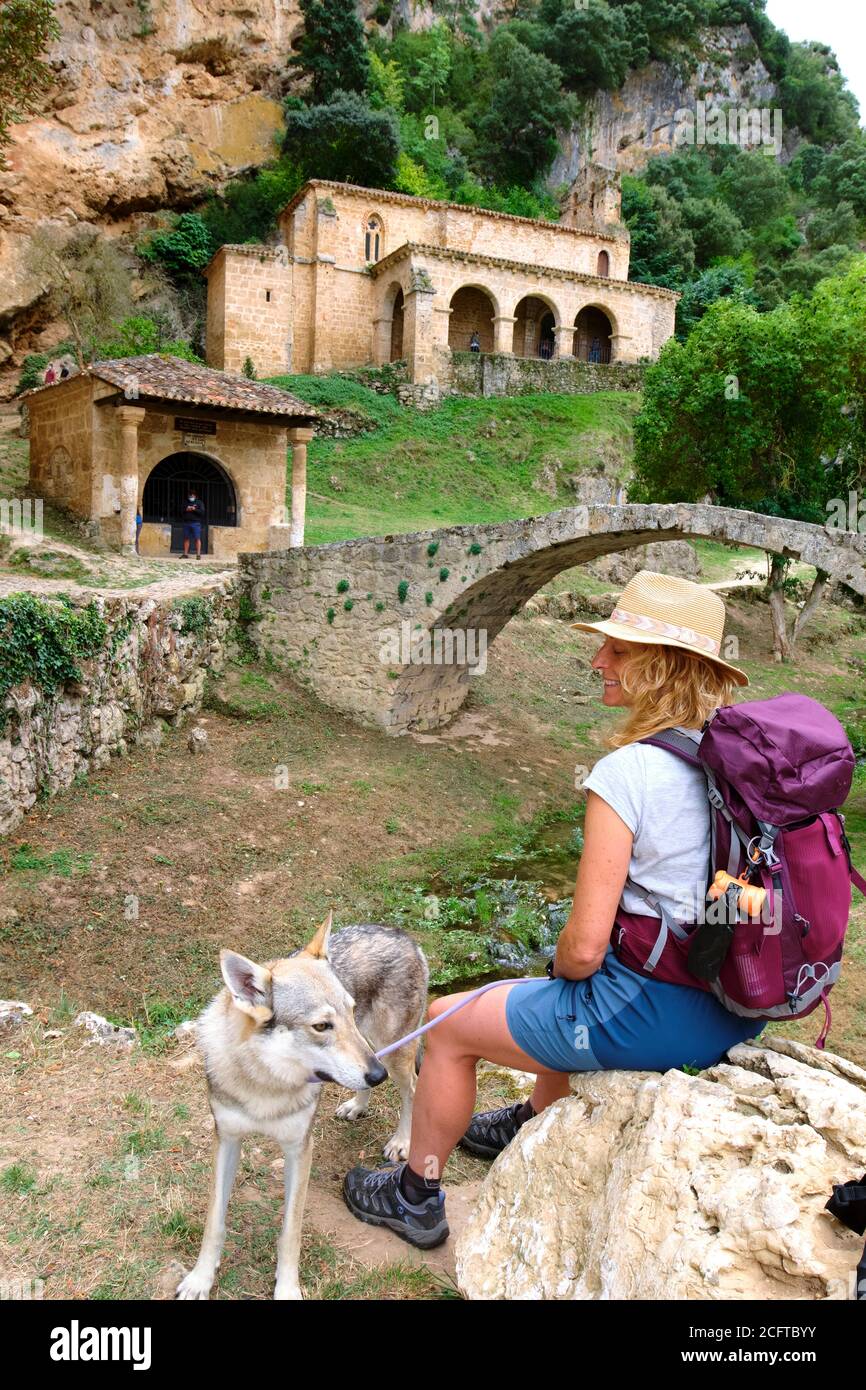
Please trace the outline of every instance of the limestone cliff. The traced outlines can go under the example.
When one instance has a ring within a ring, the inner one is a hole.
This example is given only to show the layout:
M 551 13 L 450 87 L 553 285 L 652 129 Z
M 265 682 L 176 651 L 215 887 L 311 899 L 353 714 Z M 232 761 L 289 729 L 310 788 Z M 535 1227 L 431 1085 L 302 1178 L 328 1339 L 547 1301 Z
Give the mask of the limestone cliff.
M 75 0 L 57 0 L 61 34 L 48 56 L 57 80 L 41 115 L 14 128 L 6 169 L 0 172 L 0 362 L 9 357 L 38 315 L 39 286 L 27 271 L 27 237 L 41 222 L 100 224 L 108 234 L 131 230 L 137 214 L 191 205 L 213 186 L 272 157 L 281 119 L 279 99 L 288 84 L 285 63 L 300 22 L 296 0 Z

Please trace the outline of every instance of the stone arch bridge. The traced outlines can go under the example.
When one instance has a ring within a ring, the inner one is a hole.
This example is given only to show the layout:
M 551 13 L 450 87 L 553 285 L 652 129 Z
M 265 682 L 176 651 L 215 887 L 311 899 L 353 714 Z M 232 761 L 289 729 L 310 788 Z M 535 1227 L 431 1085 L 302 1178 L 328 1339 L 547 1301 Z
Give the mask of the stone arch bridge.
M 705 504 L 578 506 L 522 520 L 348 541 L 241 557 L 241 587 L 251 607 L 250 637 L 259 650 L 293 673 L 328 705 L 395 734 L 434 728 L 448 720 L 462 704 L 472 684 L 471 668 L 501 630 L 535 592 L 561 572 L 604 555 L 657 541 L 701 537 L 764 549 L 816 566 L 866 599 L 866 535 Z

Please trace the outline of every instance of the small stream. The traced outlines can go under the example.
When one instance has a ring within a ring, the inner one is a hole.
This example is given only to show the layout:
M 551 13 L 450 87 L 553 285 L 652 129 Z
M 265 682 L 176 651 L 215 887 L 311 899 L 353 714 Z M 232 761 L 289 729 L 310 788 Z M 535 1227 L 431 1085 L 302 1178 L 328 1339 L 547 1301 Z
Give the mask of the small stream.
M 521 849 L 496 855 L 482 875 L 455 890 L 431 880 L 424 898 L 423 918 L 446 932 L 462 932 L 469 946 L 476 945 L 478 951 L 466 950 L 460 975 L 436 985 L 434 976 L 431 982 L 435 989 L 470 988 L 501 977 L 542 975 L 570 910 L 578 861 L 582 847 L 582 829 L 574 822 L 556 822 L 544 828 Z M 475 953 L 479 957 L 477 974 L 465 969 Z M 477 939 L 469 942 L 468 934 Z

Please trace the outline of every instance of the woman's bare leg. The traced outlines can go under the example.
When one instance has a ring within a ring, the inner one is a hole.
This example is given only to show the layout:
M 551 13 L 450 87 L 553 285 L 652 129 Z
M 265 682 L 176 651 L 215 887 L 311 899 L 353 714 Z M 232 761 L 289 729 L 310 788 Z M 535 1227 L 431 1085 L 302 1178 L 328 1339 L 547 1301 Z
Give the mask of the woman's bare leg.
M 568 1073 L 550 1071 L 520 1049 L 511 1036 L 505 1020 L 506 997 L 519 984 L 500 987 L 481 996 L 425 1035 L 425 1053 L 415 1094 L 409 1164 L 414 1172 L 429 1179 L 439 1179 L 450 1154 L 465 1131 L 474 1110 L 476 1094 L 476 1066 L 479 1059 L 533 1073 L 538 1077 L 531 1099 L 537 1111 L 569 1093 Z M 454 995 L 434 1002 L 429 1009 L 430 1018 L 435 1017 L 463 996 Z

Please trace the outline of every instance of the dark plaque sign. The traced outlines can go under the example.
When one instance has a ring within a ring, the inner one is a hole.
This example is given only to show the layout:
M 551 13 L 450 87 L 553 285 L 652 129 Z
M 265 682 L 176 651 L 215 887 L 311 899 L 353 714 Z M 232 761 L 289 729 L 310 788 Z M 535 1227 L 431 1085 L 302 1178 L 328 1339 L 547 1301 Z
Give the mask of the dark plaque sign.
M 216 435 L 216 422 L 190 417 L 174 417 L 174 430 L 189 434 Z

